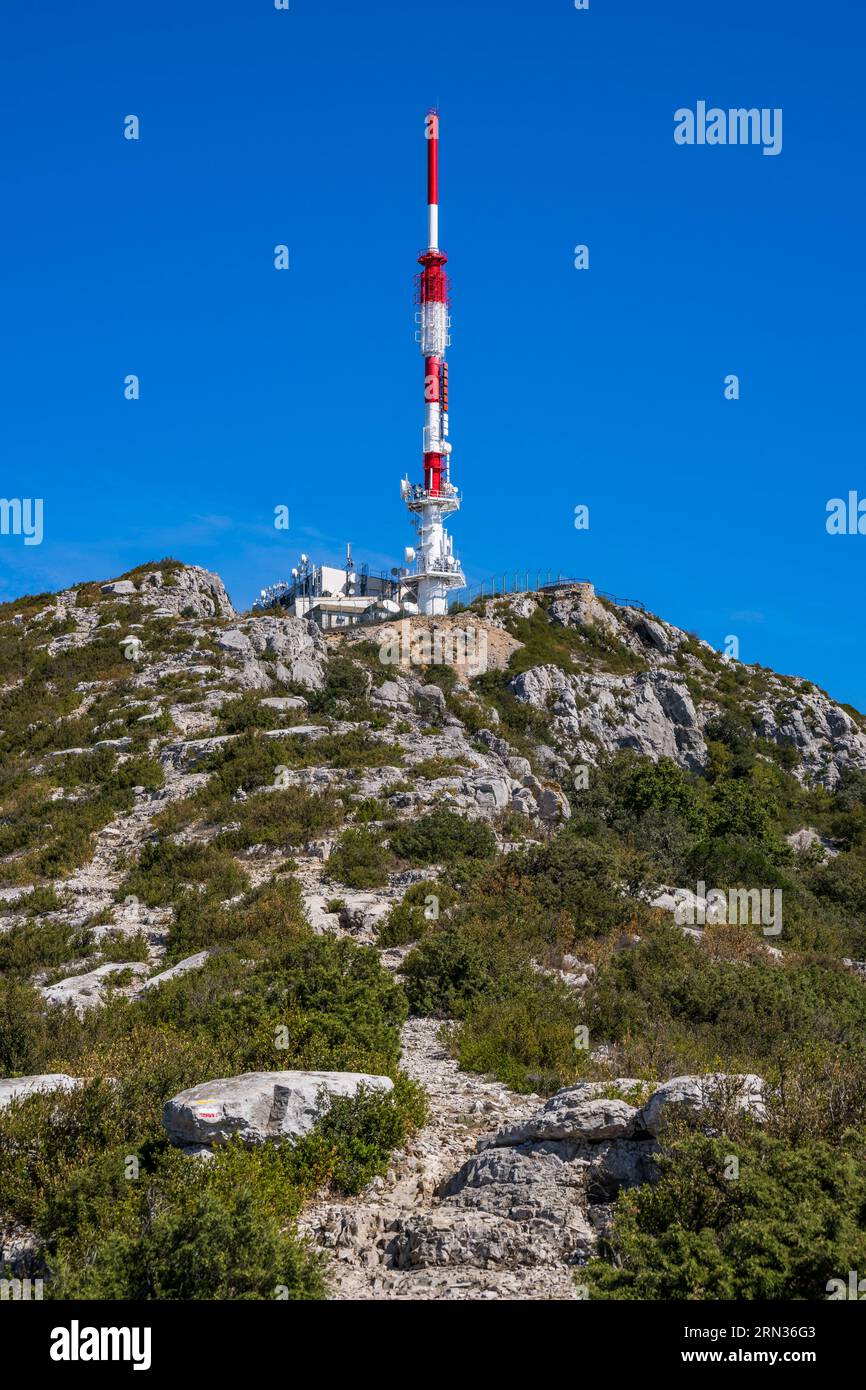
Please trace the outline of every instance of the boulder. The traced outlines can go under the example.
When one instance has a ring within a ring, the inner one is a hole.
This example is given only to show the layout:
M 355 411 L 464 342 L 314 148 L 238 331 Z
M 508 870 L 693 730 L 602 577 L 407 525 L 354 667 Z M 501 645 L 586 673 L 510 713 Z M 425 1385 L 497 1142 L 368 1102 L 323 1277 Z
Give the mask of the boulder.
M 308 707 L 308 702 L 303 696 L 284 696 L 282 697 L 265 697 L 260 702 L 263 706 L 272 708 L 281 713 L 299 711 L 306 711 Z
M 512 808 L 517 812 L 529 818 L 534 818 L 538 813 L 537 803 L 530 790 L 524 787 L 520 787 L 512 792 Z
M 461 783 L 461 791 L 473 799 L 480 810 L 488 814 L 496 813 L 504 809 L 510 804 L 513 790 L 517 790 L 510 778 L 503 776 L 498 777 L 484 774 L 463 779 Z
M 544 786 L 538 799 L 538 808 L 541 819 L 547 821 L 566 820 L 571 817 L 571 806 L 565 794 L 558 787 Z
M 67 1092 L 75 1089 L 84 1084 L 84 1080 L 59 1073 L 47 1073 L 0 1080 L 0 1111 L 14 1099 L 27 1096 L 39 1092 L 60 1091 Z
M 220 634 L 217 640 L 217 645 L 221 650 L 231 654 L 248 657 L 252 655 L 253 648 L 249 638 L 242 632 L 236 629 L 231 629 Z
M 816 846 L 820 846 L 830 858 L 836 857 L 839 852 L 830 840 L 823 838 L 815 828 L 805 827 L 789 834 L 784 838 L 798 856 L 806 854 Z
M 190 770 L 213 754 L 217 750 L 237 737 L 233 734 L 225 734 L 164 744 L 160 752 L 160 759 L 183 771 Z
M 320 690 L 324 683 L 324 665 L 327 655 L 327 646 L 318 626 L 307 620 L 287 614 L 279 617 L 267 616 L 247 620 L 243 625 L 241 633 L 248 641 L 250 650 L 257 657 L 277 658 L 277 679 L 298 683 L 311 690 Z
M 137 593 L 136 587 L 133 581 L 127 580 L 120 580 L 101 585 L 101 592 L 105 594 L 116 595 L 129 595 Z
M 429 723 L 435 725 L 444 725 L 447 713 L 447 709 L 443 691 L 436 685 L 425 685 L 416 690 L 415 697 L 416 708 L 420 716 Z
M 685 1075 L 670 1079 L 652 1094 L 635 1119 L 635 1129 L 657 1137 L 663 1122 L 664 1108 L 671 1104 L 681 1104 L 696 1113 L 715 1102 L 732 1103 L 737 1110 L 745 1112 L 760 1122 L 766 1115 L 763 1078 L 753 1074 L 737 1074 L 716 1073 L 705 1075 Z
M 521 1124 L 499 1132 L 491 1142 L 493 1146 L 516 1145 L 531 1141 L 568 1139 L 588 1142 L 631 1137 L 639 1108 L 619 1098 L 606 1098 L 600 1093 L 614 1088 L 627 1092 L 641 1086 L 640 1082 L 628 1078 L 610 1082 L 582 1082 L 558 1092 L 547 1101 L 543 1108 Z
M 521 1125 L 497 1137 L 496 1144 L 519 1144 L 530 1140 L 555 1139 L 569 1139 L 589 1142 L 632 1137 L 637 1108 L 620 1099 L 584 1098 L 572 1097 L 569 1092 L 560 1092 L 540 1113 Z
M 392 906 L 392 901 L 375 892 L 353 891 L 343 890 L 340 895 L 343 905 L 339 911 L 339 923 L 343 930 L 371 942 L 375 940 L 377 928 Z
M 254 1072 L 205 1082 L 181 1092 L 166 1103 L 163 1112 L 163 1126 L 171 1142 L 178 1146 L 223 1144 L 236 1134 L 247 1144 L 302 1136 L 309 1132 L 334 1096 L 355 1096 L 361 1087 L 372 1090 L 390 1091 L 394 1085 L 389 1077 L 348 1072 L 279 1071 L 275 1072 Z
M 668 656 L 673 654 L 675 647 L 662 625 L 646 616 L 640 615 L 634 623 L 634 631 L 645 645 L 654 649 L 663 655 Z
M 482 728 L 474 735 L 476 741 L 507 762 L 511 752 L 511 748 L 507 741 L 500 736 L 494 734 L 490 729 Z
M 386 708 L 391 711 L 403 714 L 409 714 L 413 712 L 412 694 L 409 683 L 404 677 L 394 677 L 377 686 L 373 686 L 370 692 L 370 699 L 372 703 Z

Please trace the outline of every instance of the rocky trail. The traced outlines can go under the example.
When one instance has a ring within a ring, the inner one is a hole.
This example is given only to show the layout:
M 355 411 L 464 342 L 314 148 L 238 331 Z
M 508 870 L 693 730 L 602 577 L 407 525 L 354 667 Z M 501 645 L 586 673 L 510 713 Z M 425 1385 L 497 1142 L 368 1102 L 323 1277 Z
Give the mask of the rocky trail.
M 424 1087 L 429 1107 L 427 1123 L 404 1150 L 393 1154 L 390 1170 L 355 1200 L 321 1202 L 304 1212 L 300 1228 L 325 1256 L 332 1297 L 340 1299 L 575 1298 L 574 1272 L 565 1265 L 537 1264 L 528 1248 L 525 1261 L 505 1246 L 492 1228 L 473 1232 L 472 1214 L 444 1197 L 450 1185 L 483 1142 L 526 1121 L 540 1108 L 540 1097 L 514 1094 L 501 1084 L 461 1070 L 447 1049 L 447 1024 L 433 1018 L 409 1018 L 401 1032 L 401 1071 Z M 345 906 L 339 914 L 325 911 L 336 890 L 328 891 L 325 862 L 307 857 L 296 864 L 307 915 L 315 929 L 374 943 L 374 924 L 404 890 L 340 894 Z M 411 946 L 376 948 L 383 965 L 397 974 Z M 515 1221 L 515 1235 L 526 1235 Z
M 496 1254 L 506 1254 L 505 1244 L 491 1228 L 484 1249 L 473 1238 L 471 1213 L 443 1199 L 443 1190 L 475 1152 L 478 1141 L 526 1120 L 540 1107 L 538 1096 L 518 1096 L 499 1084 L 460 1070 L 443 1045 L 441 1020 L 412 1018 L 402 1028 L 401 1070 L 425 1087 L 429 1104 L 429 1120 L 404 1151 L 394 1154 L 391 1169 L 356 1200 L 320 1203 L 304 1213 L 302 1229 L 326 1256 L 332 1296 L 338 1299 L 440 1299 L 481 1298 L 564 1299 L 577 1297 L 570 1268 L 534 1264 L 531 1259 L 500 1264 Z

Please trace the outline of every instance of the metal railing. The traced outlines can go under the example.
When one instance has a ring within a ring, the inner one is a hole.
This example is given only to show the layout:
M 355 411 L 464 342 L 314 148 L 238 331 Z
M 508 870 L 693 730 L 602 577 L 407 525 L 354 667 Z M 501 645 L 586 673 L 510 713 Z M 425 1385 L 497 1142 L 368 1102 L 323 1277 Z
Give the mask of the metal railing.
M 476 600 L 526 592 L 551 591 L 559 587 L 592 583 L 587 579 L 564 575 L 561 571 L 537 571 L 506 571 L 455 591 L 449 600 L 449 606 L 467 607 Z M 628 599 L 603 591 L 595 590 L 596 595 L 620 607 L 633 607 L 646 612 L 644 603 L 635 599 Z

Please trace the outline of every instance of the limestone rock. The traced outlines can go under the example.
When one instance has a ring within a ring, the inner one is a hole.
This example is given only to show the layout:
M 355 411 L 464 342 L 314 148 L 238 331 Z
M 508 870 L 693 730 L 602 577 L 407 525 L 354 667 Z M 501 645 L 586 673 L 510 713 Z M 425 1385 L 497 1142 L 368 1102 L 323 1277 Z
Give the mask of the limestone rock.
M 232 675 L 234 682 L 244 690 L 268 688 L 274 679 L 295 682 L 313 690 L 321 689 L 324 683 L 324 665 L 327 655 L 327 647 L 320 631 L 312 622 L 286 614 L 282 616 L 265 616 L 252 618 L 218 635 L 217 644 L 229 659 L 235 659 Z
M 146 973 L 150 967 L 146 962 L 136 961 L 122 964 L 110 963 L 104 964 L 87 973 L 69 977 L 50 986 L 42 987 L 41 992 L 49 1003 L 60 1006 L 71 1004 L 80 1017 L 90 1009 L 102 1004 L 106 990 L 111 988 L 112 977 L 123 971 L 131 971 L 135 977 Z
M 496 813 L 506 808 L 511 801 L 512 792 L 517 789 L 512 779 L 505 776 L 498 777 L 482 774 L 464 778 L 461 784 L 461 790 L 472 799 L 479 808 L 491 814 Z
M 558 744 L 572 759 L 595 764 L 599 748 L 611 753 L 629 748 L 651 758 L 669 757 L 688 770 L 702 771 L 708 754 L 694 704 L 683 675 L 665 670 L 654 670 L 633 675 L 571 675 L 550 664 L 528 669 L 513 679 L 509 686 L 518 699 L 551 713 Z
M 220 1145 L 236 1134 L 249 1143 L 300 1136 L 310 1131 L 331 1097 L 354 1096 L 360 1088 L 390 1091 L 394 1085 L 389 1077 L 347 1072 L 280 1071 L 274 1072 L 250 1072 L 238 1076 L 207 1081 L 181 1092 L 166 1103 L 163 1112 L 163 1125 L 171 1142 L 176 1145 Z
M 169 571 L 155 570 L 144 572 L 139 581 L 139 595 L 144 603 L 158 612 L 186 618 L 223 618 L 229 620 L 234 617 L 234 610 L 221 578 L 199 566 L 185 565 Z
M 45 1073 L 7 1079 L 0 1079 L 0 1111 L 14 1099 L 21 1098 L 40 1092 L 60 1091 L 67 1092 L 75 1089 L 84 1084 L 84 1080 L 59 1073 Z
M 370 693 L 371 703 L 386 708 L 391 711 L 406 715 L 414 712 L 415 706 L 412 696 L 412 689 L 408 680 L 400 675 L 385 681 L 380 685 L 372 687 Z
M 635 1120 L 635 1127 L 657 1137 L 663 1121 L 664 1108 L 671 1104 L 683 1104 L 696 1113 L 714 1102 L 730 1102 L 739 1110 L 746 1112 L 759 1121 L 765 1119 L 766 1109 L 764 1094 L 765 1083 L 762 1078 L 753 1074 L 736 1074 L 717 1073 L 705 1075 L 685 1075 L 670 1079 L 657 1089 L 641 1109 Z
M 141 993 L 146 992 L 174 979 L 201 968 L 210 957 L 212 953 L 208 950 L 203 950 L 182 960 L 173 966 L 145 980 L 141 985 Z
M 232 629 L 220 634 L 217 640 L 217 646 L 223 651 L 244 656 L 250 656 L 253 650 L 249 638 L 239 630 Z
M 821 784 L 831 789 L 835 788 L 846 769 L 866 770 L 866 735 L 851 715 L 824 695 L 813 691 L 798 693 L 795 701 L 789 697 L 776 702 L 767 699 L 758 704 L 755 711 L 756 729 L 759 736 L 786 747 L 795 747 L 802 760 L 802 776 L 809 782 Z
M 830 840 L 823 838 L 817 830 L 813 828 L 805 827 L 786 836 L 786 841 L 797 855 L 804 855 L 818 845 L 824 850 L 827 857 L 832 858 L 837 856 L 839 852 Z
M 492 1142 L 496 1146 L 517 1145 L 530 1141 L 567 1139 L 588 1142 L 632 1137 L 639 1108 L 621 1100 L 601 1097 L 598 1092 L 610 1088 L 610 1083 L 580 1083 L 553 1095 L 541 1110 L 517 1127 L 501 1131 Z M 619 1089 L 627 1090 L 640 1084 L 629 1079 L 612 1083 Z
M 444 724 L 447 713 L 447 709 L 443 691 L 436 685 L 426 685 L 417 689 L 415 693 L 416 708 L 420 716 L 429 723 L 435 725 Z
M 262 705 L 273 709 L 281 713 L 296 712 L 305 712 L 308 707 L 308 702 L 303 696 L 284 696 L 282 697 L 266 697 L 261 700 Z

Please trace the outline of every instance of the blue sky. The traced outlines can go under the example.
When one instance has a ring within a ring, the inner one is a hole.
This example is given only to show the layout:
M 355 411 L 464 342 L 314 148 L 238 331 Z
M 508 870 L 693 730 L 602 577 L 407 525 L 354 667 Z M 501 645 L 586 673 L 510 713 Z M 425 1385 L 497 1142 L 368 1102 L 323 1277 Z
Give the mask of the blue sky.
M 422 363 L 413 339 L 412 277 L 424 235 L 424 110 L 437 101 L 441 111 L 441 241 L 449 256 L 454 291 L 450 395 L 454 478 L 465 495 L 454 538 L 471 581 L 516 569 L 564 571 L 630 597 L 718 645 L 737 634 L 741 658 L 813 678 L 838 698 L 866 708 L 865 536 L 828 536 L 826 501 L 866 487 L 863 429 L 864 18 L 842 0 L 729 0 L 723 5 L 601 0 L 578 12 L 570 0 L 357 3 L 293 0 L 287 13 L 266 0 L 150 0 L 149 4 L 7 0 L 0 23 L 0 172 L 4 193 L 2 296 L 7 328 L 0 386 L 3 497 L 44 498 L 44 543 L 0 535 L 0 598 L 107 576 L 166 553 L 220 571 L 239 607 L 290 568 L 300 550 L 334 561 L 350 539 L 357 558 L 390 568 L 413 538 L 397 489 L 402 474 L 420 477 Z M 783 108 L 783 150 L 774 158 L 753 147 L 676 146 L 673 112 L 697 104 Z M 291 270 L 273 269 L 275 244 L 289 245 Z M 590 270 L 574 270 L 575 244 L 590 246 Z M 141 399 L 124 400 L 126 374 L 140 376 Z M 574 530 L 575 505 L 590 506 L 590 530 Z M 724 377 L 739 375 L 740 400 L 724 400 Z M 140 140 L 122 138 L 126 115 L 140 117 Z M 274 507 L 290 507 L 290 530 L 274 530 Z

